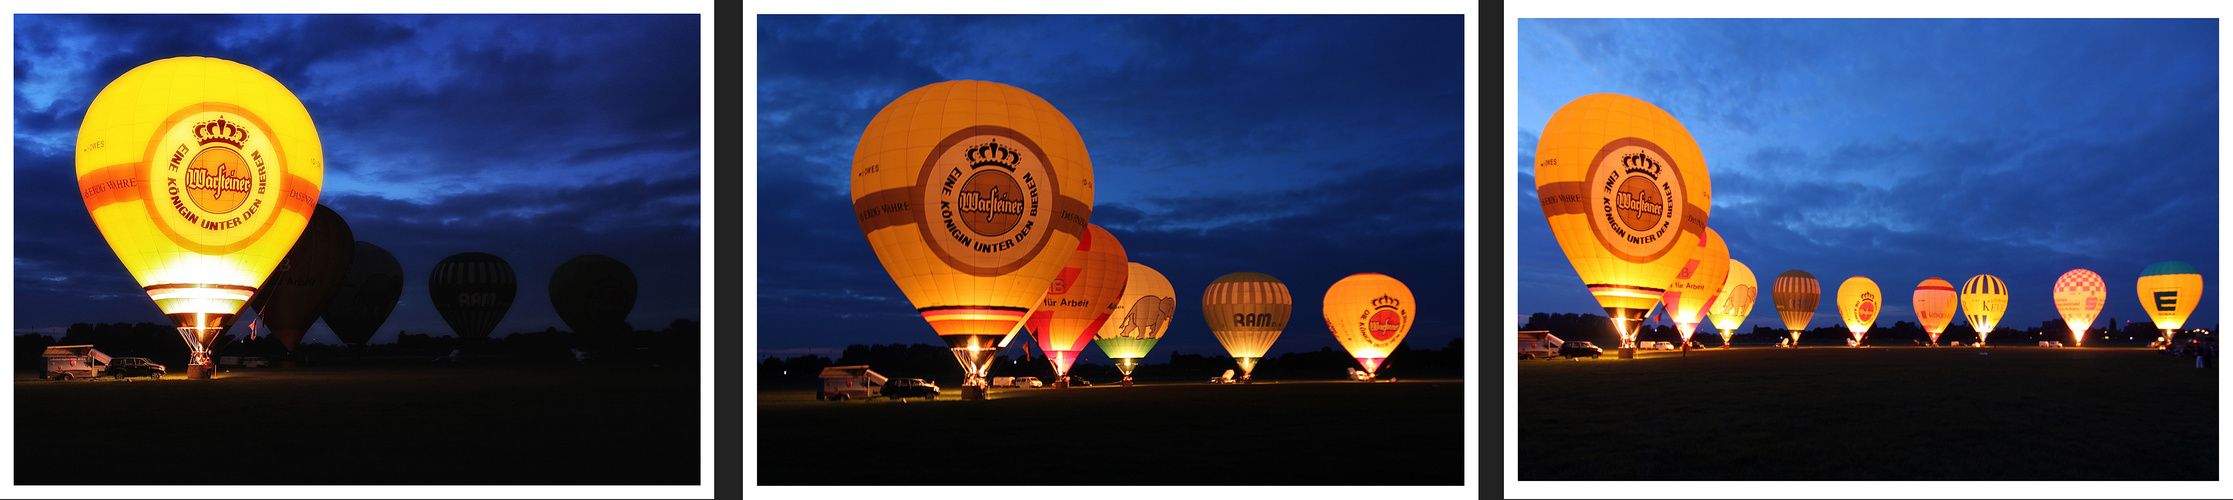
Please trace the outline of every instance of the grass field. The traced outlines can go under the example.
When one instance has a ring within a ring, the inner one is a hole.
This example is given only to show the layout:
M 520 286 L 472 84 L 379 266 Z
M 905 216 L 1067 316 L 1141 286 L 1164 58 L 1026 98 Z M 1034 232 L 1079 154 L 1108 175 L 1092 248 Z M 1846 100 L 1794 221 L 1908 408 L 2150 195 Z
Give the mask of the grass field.
M 482 365 L 438 365 L 234 369 L 213 380 L 39 380 L 36 373 L 17 373 L 15 384 L 16 480 L 19 484 L 208 484 L 345 485 L 574 484 L 696 484 L 698 480 L 698 400 L 696 374 L 686 370 L 609 367 Z
M 813 391 L 762 391 L 757 401 L 759 483 L 766 485 L 1455 485 L 1463 483 L 1463 387 L 1460 381 L 1402 381 L 1394 383 L 1322 382 L 1259 383 L 1251 385 L 1169 384 L 994 390 L 989 401 L 957 401 L 958 388 L 937 400 L 827 402 L 813 399 Z
M 2192 358 L 2170 358 L 2145 349 L 1939 348 L 1904 347 L 1851 349 L 1852 348 L 1747 349 L 1641 353 L 1637 360 L 1603 359 L 1527 361 L 1519 363 L 1519 468 L 1521 480 L 2217 480 L 2218 370 L 2194 368 Z

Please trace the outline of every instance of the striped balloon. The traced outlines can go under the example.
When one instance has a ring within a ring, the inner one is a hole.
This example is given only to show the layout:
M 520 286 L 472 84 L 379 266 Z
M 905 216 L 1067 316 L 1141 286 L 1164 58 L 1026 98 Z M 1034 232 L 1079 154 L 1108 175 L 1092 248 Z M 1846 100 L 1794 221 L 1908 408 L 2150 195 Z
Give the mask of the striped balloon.
M 1278 338 L 1291 312 L 1293 301 L 1288 289 L 1280 280 L 1266 274 L 1251 272 L 1237 272 L 1215 279 L 1203 292 L 1203 310 L 1206 321 L 1216 337 L 1240 365 L 1243 380 L 1247 379 L 1255 364 Z
M 1821 291 L 1819 281 L 1812 275 L 1804 271 L 1793 269 L 1780 274 L 1774 281 L 1772 295 L 1777 310 L 1791 334 L 1794 345 L 1818 307 Z
M 2005 283 L 1997 277 L 1990 275 L 1978 275 L 1966 281 L 1960 293 L 1961 309 L 1972 328 L 1978 332 L 1978 344 L 1984 344 L 1987 337 L 1993 330 L 2004 313 L 2008 302 L 2008 292 Z
M 476 252 L 466 252 L 447 257 L 436 265 L 428 281 L 429 292 L 435 308 L 461 339 L 486 339 L 503 317 L 516 296 L 517 284 L 513 271 L 505 261 L 494 255 Z

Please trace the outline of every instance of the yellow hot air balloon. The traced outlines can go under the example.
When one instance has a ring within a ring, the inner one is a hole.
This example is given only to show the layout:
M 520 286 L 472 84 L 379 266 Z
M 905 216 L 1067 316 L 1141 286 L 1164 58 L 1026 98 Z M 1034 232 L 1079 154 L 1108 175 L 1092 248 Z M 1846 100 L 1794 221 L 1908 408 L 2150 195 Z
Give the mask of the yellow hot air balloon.
M 1698 244 L 1707 224 L 1711 192 L 1706 163 L 1693 137 L 1670 114 L 1647 102 L 1620 94 L 1585 95 L 1561 107 L 1548 121 L 1539 139 L 1534 173 L 1538 197 L 1550 228 L 1578 275 L 1613 320 L 1623 344 L 1620 358 L 1632 358 L 1634 336 L 1646 313 L 1656 305 Z
M 1913 305 L 1922 327 L 1930 337 L 1932 346 L 1936 346 L 1939 337 L 1950 323 L 1952 318 L 1956 314 L 1959 303 L 1957 291 L 1950 282 L 1940 278 L 1932 277 L 1920 283 L 1914 290 Z
M 1848 330 L 1853 334 L 1856 345 L 1865 338 L 1866 334 L 1880 314 L 1882 306 L 1882 293 L 1878 285 L 1868 278 L 1855 275 L 1842 283 L 1837 294 L 1837 305 Z
M 1731 258 L 1729 274 L 1722 287 L 1714 299 L 1710 301 L 1709 316 L 1724 340 L 1724 347 L 1728 348 L 1735 329 L 1740 327 L 1754 305 L 1757 297 L 1757 280 L 1749 267 Z
M 1819 281 L 1808 272 L 1794 269 L 1780 274 L 1774 282 L 1772 295 L 1778 312 L 1791 335 L 1792 346 L 1796 348 L 1796 343 L 1818 308 L 1820 295 Z
M 1960 296 L 1961 308 L 1970 324 L 1978 333 L 1978 344 L 1983 345 L 2005 311 L 2008 300 L 2007 288 L 2004 282 L 1998 278 L 1990 275 L 1978 275 L 1965 282 Z
M 1161 273 L 1137 262 L 1127 262 L 1128 274 L 1123 294 L 1111 316 L 1096 335 L 1095 342 L 1114 362 L 1124 377 L 1123 383 L 1130 387 L 1132 373 L 1139 365 L 1139 361 L 1165 333 L 1176 311 L 1177 300 L 1172 285 Z
M 1414 297 L 1408 287 L 1394 278 L 1375 273 L 1362 273 L 1343 278 L 1328 289 L 1323 304 L 1323 317 L 1334 336 L 1365 370 L 1367 380 L 1375 378 L 1377 370 L 1406 335 L 1416 316 Z
M 207 345 L 222 333 L 293 245 L 315 210 L 322 182 L 322 146 L 308 111 L 283 84 L 253 68 L 227 60 L 199 57 L 178 57 L 150 62 L 126 72 L 101 91 L 88 107 L 78 136 L 75 170 L 80 191 L 91 217 L 118 258 L 180 332 L 190 350 L 189 378 L 207 378 L 212 374 Z
M 1123 246 L 1104 228 L 1088 224 L 1089 231 L 1042 299 L 1039 307 L 1031 313 L 1027 322 L 1036 336 L 1040 348 L 1053 368 L 1055 388 L 1068 388 L 1067 373 L 1086 345 L 1109 319 L 1123 293 L 1128 274 L 1126 256 Z
M 2196 268 L 2182 261 L 2165 261 L 2148 266 L 2136 283 L 2136 292 L 2143 306 L 2157 327 L 2163 331 L 2163 338 L 2159 341 L 2168 342 L 2175 330 L 2179 329 L 2199 302 L 2204 288 L 2203 277 Z
M 1715 231 L 1709 228 L 1700 240 L 1701 244 L 1668 287 L 1662 301 L 1670 318 L 1678 329 L 1686 349 L 1690 339 L 1700 322 L 1704 320 L 1712 303 L 1729 275 L 1729 255 L 1726 245 Z
M 964 398 L 981 398 L 985 372 L 1000 342 L 1015 329 L 1044 294 L 1086 232 L 1093 199 L 1092 167 L 1081 137 L 1064 115 L 1038 96 L 1012 86 L 983 81 L 947 81 L 911 90 L 883 108 L 863 131 L 850 172 L 854 212 L 861 229 L 887 272 L 954 354 L 968 376 Z
M 1217 278 L 1205 289 L 1203 297 L 1203 312 L 1209 328 L 1238 364 L 1242 372 L 1242 381 L 1249 381 L 1254 365 L 1277 339 L 1290 315 L 1293 303 L 1288 288 L 1279 280 L 1266 274 L 1251 272 L 1236 272 Z
M 2082 346 L 2086 331 L 2096 318 L 2106 299 L 2105 283 L 2099 275 L 2087 269 L 2074 269 L 2061 276 L 2055 284 L 2052 297 L 2058 311 L 2065 320 L 2074 337 L 2073 346 Z

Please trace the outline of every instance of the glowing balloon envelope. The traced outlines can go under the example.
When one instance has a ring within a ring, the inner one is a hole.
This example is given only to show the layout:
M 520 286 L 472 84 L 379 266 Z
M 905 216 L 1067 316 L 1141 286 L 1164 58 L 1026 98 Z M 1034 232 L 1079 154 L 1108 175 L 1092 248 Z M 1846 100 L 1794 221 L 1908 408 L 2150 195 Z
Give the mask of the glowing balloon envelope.
M 626 320 L 637 298 L 637 279 L 627 264 L 603 255 L 582 255 L 564 262 L 554 270 L 548 285 L 549 298 L 555 311 L 570 330 L 582 334 L 623 334 L 631 330 Z
M 1819 283 L 1814 276 L 1806 272 L 1794 269 L 1780 274 L 1773 283 L 1773 298 L 1778 312 L 1791 335 L 1794 346 L 1818 307 L 1820 295 Z
M 1700 241 L 1701 248 L 1696 250 L 1668 287 L 1662 301 L 1670 318 L 1674 322 L 1686 346 L 1700 321 L 1705 319 L 1707 311 L 1728 277 L 1730 259 L 1726 245 L 1715 231 L 1709 227 Z
M 2096 318 L 2106 299 L 2105 283 L 2099 275 L 2087 269 L 2074 269 L 2063 274 L 2055 283 L 2052 296 L 2057 309 L 2075 337 L 2072 345 L 2082 345 L 2086 331 Z
M 2005 312 L 2008 301 L 2007 288 L 2004 282 L 1995 276 L 1987 275 L 1978 275 L 1965 282 L 1960 295 L 1961 309 L 1970 325 L 1978 334 L 1978 344 L 1983 345 L 2001 317 Z
M 1958 293 L 1951 283 L 1941 278 L 1933 277 L 1920 283 L 1914 290 L 1913 303 L 1920 324 L 1929 336 L 1934 347 L 1937 343 L 1939 337 L 1950 323 L 1957 310 L 1959 304 Z
M 1657 304 L 1698 245 L 1707 224 L 1711 192 L 1706 163 L 1693 137 L 1670 114 L 1647 102 L 1623 95 L 1602 93 L 1579 97 L 1556 110 L 1539 137 L 1534 173 L 1539 200 L 1553 234 L 1584 284 L 1612 319 L 1624 342 L 1623 357 L 1631 357 L 1634 335 L 1645 314 Z
M 853 210 L 863 233 L 886 271 L 953 353 L 968 375 L 967 386 L 983 388 L 985 371 L 1003 339 L 1021 323 L 1050 286 L 1087 230 L 1093 199 L 1093 172 L 1084 143 L 1070 120 L 1040 97 L 1012 86 L 983 81 L 947 81 L 913 89 L 882 108 L 863 131 L 850 172 Z
M 476 252 L 454 254 L 437 263 L 428 280 L 428 289 L 435 309 L 461 339 L 485 340 L 500 322 L 515 298 L 517 290 L 516 277 L 507 262 L 494 255 Z
M 1328 289 L 1322 307 L 1324 320 L 1335 337 L 1365 370 L 1367 380 L 1375 378 L 1377 369 L 1404 338 L 1416 317 L 1415 300 L 1407 286 L 1392 277 L 1375 273 L 1362 273 L 1343 278 Z
M 2196 268 L 2182 261 L 2165 261 L 2148 266 L 2136 283 L 2136 291 L 2139 299 L 2155 325 L 2164 332 L 2164 340 L 2170 340 L 2172 332 L 2180 328 L 2199 302 L 2204 289 L 2203 277 Z
M 314 215 L 296 243 L 247 304 L 289 353 L 296 350 L 301 340 L 332 298 L 337 287 L 346 274 L 356 246 L 349 226 L 337 213 L 324 205 L 317 205 Z
M 1724 340 L 1724 348 L 1728 346 L 1735 329 L 1740 327 L 1754 305 L 1757 297 L 1757 280 L 1750 268 L 1739 261 L 1731 259 L 1729 274 L 1723 285 L 1709 305 L 1709 316 Z
M 1057 387 L 1067 387 L 1066 374 L 1087 344 L 1110 318 L 1123 294 L 1128 274 L 1126 254 L 1122 245 L 1105 229 L 1089 223 L 1088 232 L 1042 298 L 1040 307 L 1032 313 L 1028 321 L 1042 351 L 1053 366 Z
M 198 56 L 156 60 L 128 71 L 104 88 L 87 108 L 76 142 L 75 168 L 78 187 L 89 214 L 120 261 L 179 330 L 190 350 L 189 378 L 209 378 L 208 344 L 228 327 L 260 285 L 291 248 L 314 212 L 323 179 L 321 143 L 308 112 L 284 85 L 256 69 L 229 61 Z
M 1882 293 L 1878 285 L 1868 278 L 1855 275 L 1842 283 L 1837 294 L 1837 304 L 1847 328 L 1853 335 L 1856 342 L 1863 340 L 1876 319 L 1880 316 L 1882 303 Z
M 1124 293 L 1117 302 L 1117 307 L 1112 313 L 1113 322 L 1104 322 L 1100 331 L 1096 333 L 1095 342 L 1116 364 L 1128 384 L 1140 361 L 1164 334 L 1174 316 L 1177 303 L 1173 286 L 1161 273 L 1137 262 L 1128 262 Z
M 1252 272 L 1236 272 L 1217 278 L 1205 290 L 1203 296 L 1203 312 L 1209 328 L 1242 369 L 1242 380 L 1249 380 L 1254 366 L 1281 334 L 1292 310 L 1292 297 L 1284 283 L 1269 275 Z
M 347 270 L 321 316 L 328 326 L 343 343 L 355 346 L 364 346 L 393 310 L 402 292 L 403 271 L 398 261 L 389 252 L 372 243 L 357 241 Z

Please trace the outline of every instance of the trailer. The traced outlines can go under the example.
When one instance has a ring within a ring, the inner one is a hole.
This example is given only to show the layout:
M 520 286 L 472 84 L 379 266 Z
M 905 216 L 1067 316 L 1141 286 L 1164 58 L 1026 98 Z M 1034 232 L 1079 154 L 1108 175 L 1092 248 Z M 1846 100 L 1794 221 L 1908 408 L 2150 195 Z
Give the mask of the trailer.
M 45 367 L 41 377 L 47 379 L 68 380 L 76 378 L 92 379 L 98 376 L 106 370 L 112 358 L 96 349 L 91 345 L 70 345 L 68 346 L 50 346 L 45 349 L 42 355 L 45 360 Z
M 1518 356 L 1522 359 L 1550 358 L 1559 356 L 1559 349 L 1565 342 L 1546 331 L 1518 331 Z
M 867 399 L 880 394 L 881 386 L 889 379 L 874 372 L 866 365 L 825 367 L 820 374 L 821 385 L 817 392 L 816 399 L 827 400 Z

